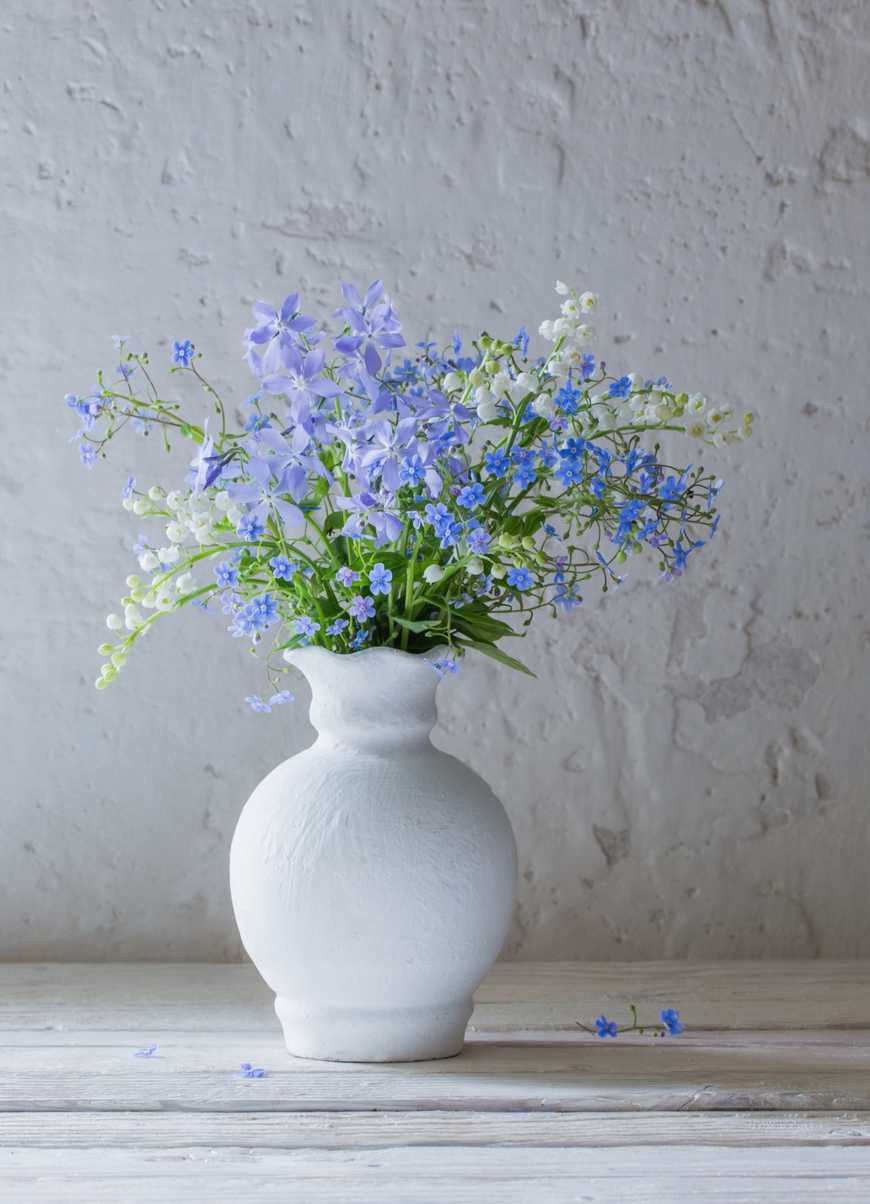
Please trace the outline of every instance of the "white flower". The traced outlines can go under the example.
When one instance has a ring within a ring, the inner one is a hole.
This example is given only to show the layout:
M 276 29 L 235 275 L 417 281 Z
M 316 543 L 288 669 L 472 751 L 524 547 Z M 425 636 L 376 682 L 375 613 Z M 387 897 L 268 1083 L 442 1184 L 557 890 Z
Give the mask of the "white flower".
M 227 491 L 223 490 L 216 494 L 214 501 L 214 505 L 218 511 L 226 512 L 231 504 L 231 499 Z
M 168 509 L 177 510 L 183 503 L 182 495 L 179 490 L 174 490 L 167 493 L 166 502 Z
M 140 554 L 138 561 L 141 568 L 146 572 L 150 572 L 157 568 L 158 564 L 158 557 L 152 552 L 147 550 Z
M 707 404 L 707 399 L 701 394 L 696 393 L 689 396 L 686 405 L 686 410 L 690 413 L 698 415 L 703 414 Z
M 186 533 L 183 527 L 176 521 L 172 521 L 166 525 L 166 536 L 169 541 L 173 543 L 181 543 L 185 540 Z
M 578 300 L 581 312 L 587 313 L 591 312 L 597 308 L 599 303 L 599 298 L 597 294 L 588 291 L 581 294 Z
M 574 323 L 569 319 L 565 317 L 560 317 L 553 322 L 553 328 L 554 334 L 558 337 L 567 336 L 573 334 L 574 330 Z
M 177 545 L 173 544 L 158 549 L 158 560 L 166 564 L 175 564 L 180 558 L 180 550 Z
M 543 320 L 539 326 L 539 334 L 548 341 L 553 341 L 555 337 L 554 324 L 552 320 Z
M 485 386 L 481 386 L 475 389 L 474 396 L 474 404 L 478 407 L 489 404 L 494 400 L 489 389 Z
M 713 429 L 722 423 L 726 416 L 726 411 L 717 407 L 715 407 L 707 413 L 707 424 Z
M 144 499 L 138 498 L 133 503 L 133 513 L 139 516 L 145 515 L 150 509 L 149 503 Z
M 162 501 L 164 497 L 164 490 L 159 486 L 154 484 L 148 491 L 148 497 L 154 502 Z
M 444 575 L 444 570 L 436 564 L 432 564 L 425 569 L 423 575 L 424 580 L 429 584 L 434 584 L 441 580 Z
M 531 407 L 536 414 L 544 418 L 550 418 L 557 412 L 557 408 L 549 395 L 545 393 L 540 393 L 531 404 Z
M 494 397 L 498 398 L 508 390 L 511 384 L 511 379 L 506 372 L 500 370 L 492 379 L 490 383 L 491 391 Z
M 445 391 L 450 392 L 458 390 L 463 387 L 463 379 L 457 372 L 449 372 L 444 378 L 442 384 Z
M 164 611 L 172 609 L 175 604 L 175 599 L 167 586 L 163 586 L 157 591 L 155 599 L 157 609 Z
M 122 505 L 125 510 L 129 512 L 133 510 L 134 504 L 134 499 L 126 497 L 122 499 Z
M 555 284 L 555 290 L 557 294 L 565 296 L 569 294 L 569 286 L 560 280 L 557 280 Z
M 594 329 L 591 325 L 581 323 L 573 327 L 571 334 L 572 342 L 577 346 L 584 346 L 589 344 L 592 340 L 594 336 Z
M 578 301 L 574 298 L 568 298 L 561 304 L 561 313 L 568 318 L 575 318 L 579 317 L 580 311 Z
M 180 594 L 189 592 L 194 586 L 195 579 L 193 573 L 186 572 L 179 575 L 176 579 L 175 583 L 176 591 Z
M 489 401 L 477 407 L 477 414 L 480 421 L 485 423 L 490 422 L 499 417 L 499 411 L 495 401 Z
M 480 576 L 484 571 L 484 563 L 479 557 L 473 556 L 468 562 L 466 566 L 466 571 L 473 576 Z
M 123 626 L 123 622 L 122 617 L 115 613 L 110 613 L 106 619 L 106 626 L 111 630 L 120 630 Z
M 141 625 L 144 621 L 142 614 L 135 605 L 129 605 L 125 607 L 124 623 L 127 629 L 132 631 Z
M 700 420 L 695 420 L 688 425 L 687 429 L 687 433 L 691 436 L 698 439 L 703 439 L 705 436 L 707 431 L 706 424 Z

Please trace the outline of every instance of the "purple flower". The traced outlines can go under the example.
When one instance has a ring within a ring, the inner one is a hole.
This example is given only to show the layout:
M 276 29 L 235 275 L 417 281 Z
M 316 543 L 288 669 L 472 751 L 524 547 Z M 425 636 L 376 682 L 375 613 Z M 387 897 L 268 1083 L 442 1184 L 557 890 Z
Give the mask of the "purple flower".
M 458 504 L 465 509 L 474 510 L 484 502 L 484 489 L 481 483 L 475 483 L 466 486 L 461 489 L 456 499 Z
M 375 564 L 369 575 L 369 585 L 372 595 L 379 595 L 377 594 L 389 595 L 391 590 L 392 572 L 386 569 L 382 562 Z
M 274 577 L 279 580 L 291 581 L 293 577 L 300 567 L 298 563 L 289 561 L 287 557 L 283 555 L 277 555 L 268 561 Z
M 346 607 L 349 613 L 357 622 L 361 623 L 373 617 L 375 613 L 375 605 L 372 598 L 364 595 L 356 595 Z
M 618 1027 L 616 1022 L 608 1020 L 604 1015 L 600 1015 L 594 1021 L 597 1032 L 598 1038 L 608 1038 L 606 1037 L 616 1038 L 618 1034 Z
M 359 580 L 360 574 L 352 570 L 347 566 L 342 566 L 335 575 L 336 581 L 345 588 L 349 588 Z
M 407 456 L 402 460 L 401 464 L 399 477 L 402 484 L 408 484 L 417 485 L 423 482 L 425 478 L 425 468 L 422 459 L 418 454 L 411 456 Z
M 238 502 L 248 507 L 247 518 L 256 519 L 263 526 L 272 512 L 278 512 L 286 530 L 293 536 L 301 535 L 307 522 L 301 509 L 293 502 L 289 502 L 283 495 L 290 492 L 289 468 L 285 468 L 277 479 L 273 477 L 272 466 L 268 460 L 262 460 L 256 455 L 248 461 L 247 468 L 249 476 L 255 478 L 247 484 L 241 485 L 231 483 L 225 487 L 233 502 Z
M 590 353 L 584 353 L 581 358 L 580 371 L 581 378 L 585 380 L 592 376 L 595 370 L 595 366 L 596 362 L 594 354 Z
M 297 635 L 303 636 L 308 643 L 320 629 L 321 625 L 308 616 L 302 616 L 294 620 L 293 627 Z
M 335 340 L 335 349 L 342 353 L 361 356 L 367 373 L 373 377 L 383 365 L 377 348 L 388 350 L 405 346 L 405 341 L 401 334 L 401 324 L 389 298 L 384 295 L 383 284 L 377 279 L 368 288 L 363 299 L 355 286 L 347 283 L 342 285 L 342 291 L 347 304 L 336 311 L 334 316 L 343 318 L 350 330 Z
M 337 619 L 326 628 L 326 634 L 332 636 L 336 636 L 342 633 L 349 625 L 349 620 L 342 618 Z
M 263 359 L 267 371 L 274 370 L 274 366 L 271 361 L 275 352 L 293 346 L 298 340 L 298 336 L 312 330 L 316 325 L 316 320 L 299 312 L 299 292 L 294 292 L 285 297 L 279 311 L 264 301 L 256 301 L 251 309 L 258 325 L 246 333 L 246 338 L 250 348 L 267 348 Z
M 173 345 L 172 358 L 173 363 L 182 367 L 186 368 L 190 367 L 193 359 L 195 350 L 194 345 L 189 339 L 182 341 L 175 341 Z
M 257 635 L 279 619 L 277 600 L 270 594 L 266 593 L 250 601 L 235 615 L 233 624 L 230 629 L 231 633 L 237 637 L 244 635 Z
M 513 567 L 507 570 L 506 580 L 508 584 L 521 592 L 531 588 L 534 584 L 534 578 L 528 569 L 524 567 Z
M 315 348 L 304 354 L 293 344 L 279 349 L 280 369 L 263 377 L 263 386 L 269 393 L 287 395 L 291 402 L 291 412 L 296 422 L 302 424 L 308 420 L 310 409 L 316 406 L 320 397 L 333 397 L 340 393 L 339 386 L 322 375 L 326 356 L 321 348 Z

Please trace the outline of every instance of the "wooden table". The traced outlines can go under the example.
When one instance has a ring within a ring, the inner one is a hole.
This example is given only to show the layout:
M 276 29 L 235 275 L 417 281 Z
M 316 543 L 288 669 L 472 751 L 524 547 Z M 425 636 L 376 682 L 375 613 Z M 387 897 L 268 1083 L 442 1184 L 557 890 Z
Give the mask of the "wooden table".
M 696 1201 L 870 1201 L 870 962 L 500 964 L 478 993 L 466 1051 L 455 1060 L 401 1065 L 330 1064 L 291 1059 L 284 1050 L 269 993 L 251 967 L 241 965 L 6 965 L 0 967 L 0 1196 L 2 1202 L 198 1204 L 280 1201 L 403 1204 L 497 1201 L 501 1204 Z M 664 1005 L 679 1006 L 689 1031 L 677 1039 L 625 1037 L 604 1041 L 578 1031 L 575 1020 L 590 1022 L 601 1012 L 622 1020 L 631 1001 L 653 1019 Z M 265 1069 L 264 1078 L 241 1077 L 243 1061 Z M 133 1054 L 150 1042 L 160 1045 L 154 1057 Z

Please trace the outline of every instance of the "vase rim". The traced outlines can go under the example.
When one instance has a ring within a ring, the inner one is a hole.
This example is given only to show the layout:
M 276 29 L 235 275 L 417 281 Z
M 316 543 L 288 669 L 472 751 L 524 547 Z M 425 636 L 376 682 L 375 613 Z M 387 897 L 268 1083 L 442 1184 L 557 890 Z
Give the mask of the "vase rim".
M 409 662 L 419 663 L 431 655 L 438 656 L 448 649 L 446 645 L 438 645 L 424 652 L 412 652 L 383 645 L 377 645 L 347 653 L 338 652 L 315 645 L 296 648 L 286 653 L 284 658 L 290 665 L 297 665 L 297 658 L 306 658 L 313 654 L 338 661 L 346 661 L 357 660 L 375 655 L 387 654 Z

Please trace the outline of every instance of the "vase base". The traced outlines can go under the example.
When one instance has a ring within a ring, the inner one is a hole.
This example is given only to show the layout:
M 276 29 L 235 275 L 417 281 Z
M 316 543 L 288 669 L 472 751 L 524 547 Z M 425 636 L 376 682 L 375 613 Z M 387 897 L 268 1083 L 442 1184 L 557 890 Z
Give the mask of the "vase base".
M 462 1051 L 466 1028 L 473 1006 L 471 999 L 435 1007 L 379 1009 L 324 1007 L 314 1008 L 301 1005 L 282 997 L 275 997 L 275 1009 L 283 1029 L 286 1047 L 292 1055 L 306 1059 L 346 1062 L 397 1062 L 441 1059 L 455 1056 Z

